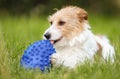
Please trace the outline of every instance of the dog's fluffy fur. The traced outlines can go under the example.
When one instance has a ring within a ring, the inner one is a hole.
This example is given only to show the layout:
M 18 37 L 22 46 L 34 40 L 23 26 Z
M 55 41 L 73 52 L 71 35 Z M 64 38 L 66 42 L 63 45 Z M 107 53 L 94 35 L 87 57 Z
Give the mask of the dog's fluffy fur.
M 114 62 L 114 56 L 115 54 L 113 46 L 110 45 L 109 41 L 105 36 L 95 35 L 91 32 L 90 28 L 91 28 L 88 22 L 88 15 L 86 11 L 85 10 L 75 6 L 69 6 L 65 7 L 60 10 L 59 10 L 51 16 L 49 17 L 49 21 L 51 25 L 45 32 L 44 34 L 49 34 L 49 38 L 44 38 L 50 40 L 51 42 L 54 46 L 56 50 L 56 54 L 55 52 L 51 57 L 51 59 L 52 63 L 58 66 L 58 65 L 62 65 L 66 67 L 73 68 L 74 68 L 79 65 L 83 63 L 87 60 L 92 60 L 94 59 L 94 55 L 99 51 L 101 51 L 101 57 L 107 61 Z

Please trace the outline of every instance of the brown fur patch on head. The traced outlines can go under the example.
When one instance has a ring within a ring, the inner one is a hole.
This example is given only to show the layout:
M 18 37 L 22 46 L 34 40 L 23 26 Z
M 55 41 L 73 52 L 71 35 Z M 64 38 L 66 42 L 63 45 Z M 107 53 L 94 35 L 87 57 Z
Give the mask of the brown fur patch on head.
M 51 16 L 50 17 L 49 19 L 50 23 L 55 25 L 56 27 L 62 31 L 63 36 L 69 39 L 70 39 L 81 33 L 84 29 L 84 23 L 87 23 L 88 15 L 86 11 L 85 10 L 75 6 L 67 6 L 69 7 L 65 7 L 60 10 L 59 10 Z M 60 26 L 60 22 L 64 22 L 64 24 L 61 24 Z

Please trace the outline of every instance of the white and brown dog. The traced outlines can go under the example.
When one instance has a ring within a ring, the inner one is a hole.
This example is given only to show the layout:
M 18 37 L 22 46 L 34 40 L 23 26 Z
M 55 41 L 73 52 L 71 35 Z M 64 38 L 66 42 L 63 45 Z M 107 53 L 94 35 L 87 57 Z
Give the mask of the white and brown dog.
M 73 68 L 74 68 L 79 65 L 83 63 L 87 60 L 92 60 L 94 59 L 94 55 L 100 50 L 101 50 L 101 57 L 108 61 L 114 62 L 114 56 L 115 54 L 113 46 L 111 46 L 108 39 L 104 36 L 97 36 L 92 33 L 90 29 L 91 28 L 88 22 L 88 15 L 86 11 L 85 10 L 75 6 L 67 6 L 69 7 L 65 7 L 55 13 L 51 16 L 49 17 L 49 21 L 51 25 L 45 32 L 44 34 L 44 38 L 51 41 L 51 42 L 54 46 L 56 50 L 56 54 L 55 52 L 51 57 L 51 59 L 52 63 L 58 66 L 58 65 L 62 65 L 66 67 Z

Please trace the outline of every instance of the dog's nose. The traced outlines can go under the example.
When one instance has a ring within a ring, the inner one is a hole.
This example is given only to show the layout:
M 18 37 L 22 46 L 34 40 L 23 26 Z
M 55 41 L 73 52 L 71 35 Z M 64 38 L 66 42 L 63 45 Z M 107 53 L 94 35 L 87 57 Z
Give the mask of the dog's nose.
M 50 33 L 46 33 L 45 35 L 44 33 L 44 37 L 47 39 L 50 39 L 51 35 Z

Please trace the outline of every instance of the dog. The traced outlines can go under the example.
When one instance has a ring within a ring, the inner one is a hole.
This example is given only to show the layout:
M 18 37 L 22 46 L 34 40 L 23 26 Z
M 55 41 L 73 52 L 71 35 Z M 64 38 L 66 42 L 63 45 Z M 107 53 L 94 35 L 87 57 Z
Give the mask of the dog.
M 53 65 L 58 66 L 62 66 L 70 68 L 74 68 L 84 63 L 88 60 L 93 61 L 94 59 L 95 54 L 97 54 L 99 50 L 102 58 L 106 61 L 114 62 L 114 58 L 115 54 L 114 48 L 110 43 L 106 36 L 98 35 L 94 35 L 91 30 L 91 28 L 88 22 L 88 13 L 83 9 L 79 7 L 75 6 L 67 6 L 63 8 L 54 13 L 53 15 L 49 17 L 50 27 L 45 31 L 44 35 L 44 39 L 50 40 L 51 44 L 55 47 L 56 51 L 51 57 L 51 61 Z

